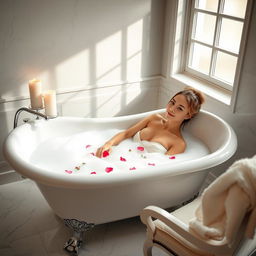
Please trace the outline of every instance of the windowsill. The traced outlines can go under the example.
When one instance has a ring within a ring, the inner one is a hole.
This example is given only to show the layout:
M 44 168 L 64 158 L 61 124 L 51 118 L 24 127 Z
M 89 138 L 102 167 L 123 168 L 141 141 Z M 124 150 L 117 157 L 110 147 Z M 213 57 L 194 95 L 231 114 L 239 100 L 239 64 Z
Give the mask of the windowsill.
M 232 92 L 217 86 L 213 84 L 203 80 L 201 80 L 192 76 L 186 72 L 182 73 L 180 73 L 171 75 L 171 79 L 172 78 L 176 80 L 186 86 L 190 86 L 195 88 L 201 91 L 206 95 L 227 105 L 231 105 L 231 100 Z

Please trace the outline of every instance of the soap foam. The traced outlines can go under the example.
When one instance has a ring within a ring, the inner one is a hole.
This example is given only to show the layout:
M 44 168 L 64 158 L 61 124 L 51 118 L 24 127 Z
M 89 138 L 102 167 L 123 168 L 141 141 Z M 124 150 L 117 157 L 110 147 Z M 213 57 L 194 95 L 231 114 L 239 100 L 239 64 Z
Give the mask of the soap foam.
M 94 155 L 98 147 L 102 145 L 120 130 L 113 129 L 103 131 L 88 131 L 67 136 L 61 136 L 49 139 L 40 144 L 32 154 L 30 160 L 33 165 L 51 172 L 61 172 L 66 174 L 79 175 L 106 174 L 118 172 L 128 172 L 150 168 L 154 168 L 156 166 L 163 166 L 167 164 L 182 162 L 200 158 L 210 153 L 208 149 L 201 141 L 190 134 L 183 132 L 183 135 L 187 145 L 185 152 L 174 156 L 168 156 L 161 153 L 147 153 L 146 150 L 142 151 L 138 150 L 137 147 L 142 145 L 133 141 L 132 138 L 123 141 L 117 146 L 112 147 L 112 151 L 109 156 L 102 158 L 98 158 Z

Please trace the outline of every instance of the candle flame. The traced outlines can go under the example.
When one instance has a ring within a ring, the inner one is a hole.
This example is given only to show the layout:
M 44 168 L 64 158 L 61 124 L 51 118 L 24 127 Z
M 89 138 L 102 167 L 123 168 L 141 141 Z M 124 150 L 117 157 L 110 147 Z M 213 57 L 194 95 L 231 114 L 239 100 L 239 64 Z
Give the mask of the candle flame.
M 34 83 L 40 83 L 42 81 L 40 79 L 34 78 L 30 80 L 29 79 L 29 84 Z

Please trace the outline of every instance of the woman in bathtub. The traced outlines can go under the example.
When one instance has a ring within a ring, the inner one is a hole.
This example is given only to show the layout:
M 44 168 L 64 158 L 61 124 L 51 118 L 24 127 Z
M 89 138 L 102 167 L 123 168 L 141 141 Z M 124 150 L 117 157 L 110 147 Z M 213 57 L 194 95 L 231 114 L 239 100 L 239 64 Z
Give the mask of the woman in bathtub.
M 148 152 L 161 152 L 167 155 L 172 155 L 182 153 L 185 151 L 186 143 L 182 136 L 181 131 L 182 124 L 192 118 L 199 112 L 200 108 L 204 101 L 204 97 L 201 92 L 193 88 L 189 87 L 184 90 L 179 92 L 173 96 L 167 105 L 165 115 L 156 114 L 150 115 L 128 129 L 117 134 L 113 137 L 97 150 L 96 155 L 98 157 L 102 157 L 104 151 L 111 152 L 111 147 L 117 145 L 124 140 L 133 137 L 134 141 L 141 142 Z

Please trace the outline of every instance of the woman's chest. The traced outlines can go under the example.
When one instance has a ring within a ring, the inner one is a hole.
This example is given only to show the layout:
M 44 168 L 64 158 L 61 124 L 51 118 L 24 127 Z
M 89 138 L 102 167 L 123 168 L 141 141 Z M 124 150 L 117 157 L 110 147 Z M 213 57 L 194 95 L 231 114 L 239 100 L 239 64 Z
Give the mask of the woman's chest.
M 177 136 L 164 128 L 163 125 L 151 125 L 141 130 L 140 135 L 140 139 L 143 140 L 152 141 L 160 143 L 166 148 L 168 149 L 171 145 L 172 146 L 175 141 L 176 139 L 177 141 Z

